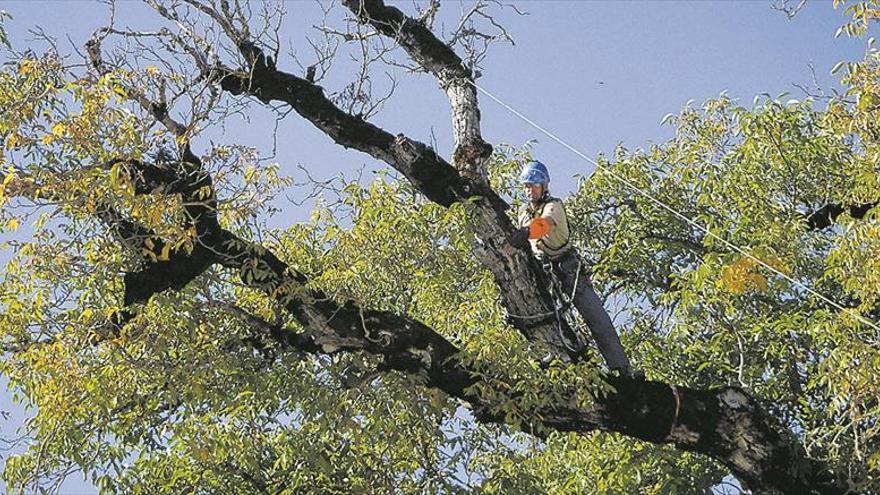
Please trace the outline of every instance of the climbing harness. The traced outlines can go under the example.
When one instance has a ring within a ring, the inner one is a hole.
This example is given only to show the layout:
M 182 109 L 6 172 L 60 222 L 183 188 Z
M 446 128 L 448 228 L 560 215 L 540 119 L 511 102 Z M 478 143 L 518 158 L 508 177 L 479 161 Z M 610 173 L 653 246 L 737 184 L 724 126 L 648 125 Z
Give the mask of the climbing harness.
M 573 337 L 566 337 L 563 324 L 566 313 L 570 315 L 570 321 L 575 321 L 570 312 L 577 293 L 581 267 L 581 262 L 574 250 L 568 256 L 576 256 L 577 266 L 574 278 L 574 284 L 569 295 L 565 289 L 563 281 L 557 275 L 553 265 L 556 261 L 548 259 L 540 259 L 542 267 L 550 282 L 548 287 L 553 303 L 553 310 L 535 315 L 520 315 L 509 313 L 508 316 L 514 319 L 530 321 L 524 327 L 532 328 L 545 323 L 552 318 L 556 320 L 556 326 L 559 337 L 564 346 L 573 353 L 577 353 L 586 346 L 580 332 L 572 331 Z M 579 347 L 573 347 L 568 343 L 573 340 L 574 345 Z
M 571 250 L 559 260 L 543 259 L 542 265 L 550 280 L 550 289 L 554 304 L 554 314 L 556 318 L 557 330 L 560 339 L 569 351 L 576 353 L 583 349 L 586 345 L 582 337 L 582 333 L 572 329 L 573 336 L 566 337 L 562 321 L 567 313 L 570 322 L 576 321 L 571 311 L 577 294 L 581 268 L 581 262 L 575 251 Z M 557 270 L 553 266 L 554 262 L 561 265 L 562 259 L 569 256 L 574 256 L 577 262 L 571 293 L 567 294 L 563 282 L 557 274 Z M 570 340 L 576 347 L 568 345 Z M 571 325 L 573 329 L 577 325 Z
M 769 264 L 753 255 L 748 251 L 712 232 L 707 228 L 640 188 L 629 180 L 623 177 L 592 159 L 546 129 L 513 108 L 468 78 L 469 83 L 478 91 L 485 95 L 531 126 L 596 167 L 601 169 L 633 191 L 639 194 L 710 237 L 718 241 L 728 248 L 750 259 L 759 265 L 821 300 L 876 330 L 880 331 L 880 325 L 847 308 L 818 292 L 802 282 L 798 281 Z

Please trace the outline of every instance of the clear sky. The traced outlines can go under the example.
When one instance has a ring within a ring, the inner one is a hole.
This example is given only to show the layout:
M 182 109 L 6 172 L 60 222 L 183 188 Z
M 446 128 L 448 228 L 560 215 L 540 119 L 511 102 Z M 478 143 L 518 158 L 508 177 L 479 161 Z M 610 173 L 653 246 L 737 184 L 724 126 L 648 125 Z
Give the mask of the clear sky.
M 698 103 L 725 90 L 747 107 L 757 94 L 790 92 L 795 99 L 804 96 L 792 84 L 812 85 L 812 63 L 818 83 L 826 89 L 833 87 L 835 78 L 828 73 L 836 61 L 860 59 L 866 42 L 833 35 L 846 18 L 827 2 L 811 2 L 793 21 L 771 8 L 770 0 L 740 1 L 532 1 L 515 2 L 528 16 L 517 16 L 510 10 L 499 11 L 497 17 L 511 33 L 517 45 L 498 45 L 489 53 L 479 84 L 589 156 L 611 152 L 619 142 L 631 148 L 668 139 L 672 130 L 659 124 L 665 114 L 678 111 L 689 99 Z M 59 39 L 59 45 L 69 51 L 68 36 L 78 48 L 107 18 L 107 6 L 91 1 L 0 1 L 0 8 L 14 15 L 5 25 L 15 48 L 42 51 L 46 45 L 34 42 L 28 30 L 38 26 Z M 427 142 L 436 137 L 439 152 L 448 158 L 452 149 L 448 103 L 433 77 L 402 75 L 396 95 L 373 121 L 387 130 Z M 340 148 L 292 112 L 279 126 L 277 159 L 285 171 L 300 179 L 297 165 L 307 166 L 319 178 L 344 173 L 352 175 L 364 164 L 368 170 L 384 168 L 365 155 Z M 488 142 L 518 145 L 536 138 L 535 154 L 550 166 L 555 193 L 563 195 L 574 187 L 573 174 L 589 174 L 593 167 L 517 119 L 495 103 L 481 97 L 483 135 Z M 307 63 L 309 50 L 304 35 L 321 20 L 320 11 L 312 0 L 286 2 L 288 15 L 281 34 Z M 225 140 L 270 149 L 272 124 L 266 112 L 256 111 L 250 123 L 237 122 L 227 126 Z M 145 27 L 158 25 L 139 2 L 119 1 L 118 24 Z M 0 410 L 13 413 L 7 421 L 0 420 L 0 436 L 11 436 L 24 415 L 4 394 L 0 398 Z M 290 205 L 272 223 L 277 227 L 306 219 L 308 210 Z M 459 11 L 472 4 L 445 0 L 438 23 L 453 24 Z M 323 83 L 328 90 L 340 89 L 348 74 L 344 63 Z M 93 493 L 91 485 L 72 481 L 66 485 L 62 493 Z M 299 71 L 289 58 L 282 56 L 277 64 L 282 70 Z M 393 2 L 406 10 L 412 2 Z

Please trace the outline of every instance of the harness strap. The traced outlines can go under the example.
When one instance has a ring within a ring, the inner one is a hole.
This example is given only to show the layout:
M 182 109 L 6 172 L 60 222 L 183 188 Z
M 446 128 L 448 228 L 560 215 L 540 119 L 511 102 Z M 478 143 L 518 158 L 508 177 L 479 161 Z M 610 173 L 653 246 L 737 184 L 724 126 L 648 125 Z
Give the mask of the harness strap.
M 572 306 L 577 289 L 580 268 L 579 259 L 571 296 L 567 301 L 566 294 L 563 283 L 559 278 L 553 266 L 554 261 L 549 260 L 542 265 L 550 278 L 550 286 L 551 294 L 554 300 L 554 308 L 557 320 L 557 329 L 560 339 L 567 349 L 575 353 L 579 352 L 582 348 L 569 346 L 567 342 L 569 340 L 566 336 L 563 330 L 563 316 Z M 571 337 L 574 346 L 582 346 L 583 344 L 577 331 L 571 328 Z

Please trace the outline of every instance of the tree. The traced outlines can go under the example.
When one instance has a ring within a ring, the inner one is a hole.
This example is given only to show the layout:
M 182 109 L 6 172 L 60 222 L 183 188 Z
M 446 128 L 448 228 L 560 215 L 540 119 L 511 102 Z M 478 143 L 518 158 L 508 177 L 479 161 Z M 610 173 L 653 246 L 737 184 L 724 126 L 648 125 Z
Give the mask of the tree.
M 414 17 L 376 0 L 347 0 L 349 30 L 321 29 L 330 39 L 301 77 L 279 64 L 278 11 L 223 1 L 148 1 L 162 26 L 146 32 L 104 27 L 84 46 L 85 65 L 70 65 L 55 53 L 23 54 L 0 78 L 4 132 L 3 222 L 15 230 L 34 204 L 39 206 L 33 241 L 11 243 L 16 253 L 3 275 L 3 372 L 36 412 L 27 453 L 7 459 L 4 477 L 16 489 L 51 483 L 74 468 L 84 470 L 106 492 L 199 492 L 528 491 L 701 492 L 729 473 L 758 493 L 876 492 L 878 416 L 877 300 L 880 289 L 871 254 L 880 240 L 872 208 L 876 201 L 880 56 L 874 48 L 846 68 L 847 95 L 785 103 L 769 98 L 742 109 L 725 95 L 672 117 L 676 138 L 645 150 L 620 150 L 566 202 L 576 220 L 577 246 L 593 263 L 600 289 L 622 296 L 631 323 L 622 336 L 651 380 L 602 374 L 593 349 L 565 342 L 570 322 L 557 329 L 543 269 L 528 253 L 503 249 L 513 227 L 508 203 L 519 201 L 513 177 L 529 151 L 494 147 L 481 138 L 475 74 L 487 41 L 507 36 L 480 1 L 446 43 L 431 31 L 436 1 Z M 204 131 L 255 104 L 292 109 L 342 146 L 365 152 L 393 169 L 372 184 L 338 183 L 337 202 L 316 208 L 311 222 L 269 231 L 264 220 L 287 179 L 246 145 L 208 143 Z M 399 51 L 438 81 L 450 100 L 456 148 L 449 163 L 429 146 L 368 122 L 386 98 L 371 96 L 370 61 L 387 61 Z M 332 57 L 336 38 L 359 48 L 363 70 L 351 86 L 330 95 L 318 83 Z M 677 228 L 680 219 L 614 179 L 619 175 L 752 254 L 746 257 L 698 230 Z M 844 311 L 816 299 L 792 279 L 846 304 Z M 488 35 L 475 21 L 482 18 L 498 30 Z M 549 352 L 556 358 L 548 367 L 538 363 Z M 768 266 L 791 278 L 773 278 Z

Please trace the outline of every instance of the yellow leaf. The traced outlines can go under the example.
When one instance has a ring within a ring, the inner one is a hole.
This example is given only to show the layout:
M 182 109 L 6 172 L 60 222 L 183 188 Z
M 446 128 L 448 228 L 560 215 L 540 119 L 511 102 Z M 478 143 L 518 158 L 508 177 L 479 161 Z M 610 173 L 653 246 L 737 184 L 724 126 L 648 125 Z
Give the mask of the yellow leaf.
M 200 187 L 198 191 L 197 192 L 197 196 L 199 199 L 203 200 L 210 197 L 212 193 L 212 189 L 210 185 L 206 185 L 201 187 Z
M 159 70 L 156 66 L 149 66 L 145 68 L 145 72 L 150 75 L 154 76 L 158 75 L 160 71 Z
M 210 458 L 210 452 L 207 448 L 201 447 L 196 447 L 193 452 L 193 456 L 198 460 L 204 462 Z
M 720 288 L 734 294 L 741 295 L 749 291 L 765 292 L 769 287 L 768 282 L 765 276 L 758 272 L 759 264 L 754 259 L 746 257 L 739 257 L 738 259 L 723 267 L 721 276 L 716 284 Z M 766 263 L 771 266 L 785 268 L 784 264 L 778 258 L 774 258 L 772 263 Z
M 171 247 L 169 243 L 165 243 L 163 247 L 159 256 L 158 255 L 158 260 L 167 261 L 169 260 L 170 256 L 170 247 Z
M 764 257 L 763 261 L 768 265 L 774 269 L 786 275 L 790 275 L 791 271 L 790 267 L 780 258 L 774 255 L 769 255 Z
M 119 177 L 120 173 L 121 163 L 116 163 L 111 167 L 110 174 L 110 184 L 113 189 L 116 189 L 119 183 Z
M 6 145 L 7 149 L 13 149 L 17 147 L 22 143 L 22 136 L 17 133 L 13 132 L 8 136 Z
M 54 124 L 51 130 L 52 135 L 59 137 L 63 136 L 66 130 L 66 126 L 62 123 L 59 122 L 59 123 Z
M 6 223 L 6 229 L 10 231 L 14 231 L 18 229 L 19 224 L 18 220 L 15 218 L 10 218 Z
M 28 59 L 24 59 L 19 63 L 18 72 L 20 74 L 27 74 L 33 72 L 37 64 L 37 60 Z
M 245 181 L 250 182 L 253 178 L 254 174 L 256 173 L 256 169 L 253 165 L 249 165 L 245 168 L 243 176 Z

